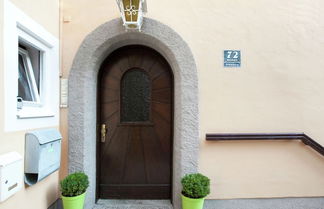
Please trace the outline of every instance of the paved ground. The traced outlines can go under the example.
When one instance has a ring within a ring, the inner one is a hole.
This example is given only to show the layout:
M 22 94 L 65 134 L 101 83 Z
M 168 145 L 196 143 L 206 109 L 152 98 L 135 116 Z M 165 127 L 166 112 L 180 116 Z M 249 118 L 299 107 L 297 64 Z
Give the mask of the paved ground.
M 171 204 L 170 201 L 166 200 L 99 200 L 96 205 L 93 209 L 173 209 Z M 62 203 L 61 199 L 58 199 L 55 203 L 48 208 L 49 209 L 63 209 Z
M 204 205 L 204 209 L 324 209 L 324 197 L 319 197 L 315 198 L 280 198 L 258 199 L 243 199 L 221 200 L 206 200 Z M 166 200 L 99 200 L 95 207 L 92 209 L 173 209 L 170 201 Z M 62 204 L 60 199 L 47 209 L 63 209 Z
M 249 199 L 240 199 L 220 200 L 207 200 L 204 205 L 204 209 L 324 209 L 324 197 L 316 197 L 312 198 L 271 198 Z

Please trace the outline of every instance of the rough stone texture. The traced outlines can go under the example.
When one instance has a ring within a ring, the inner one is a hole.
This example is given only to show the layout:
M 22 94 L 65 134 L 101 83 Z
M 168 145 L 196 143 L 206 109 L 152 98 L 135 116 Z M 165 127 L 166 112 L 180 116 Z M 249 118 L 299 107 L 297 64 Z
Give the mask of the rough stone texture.
M 221 200 L 206 200 L 205 202 L 204 209 L 324 209 L 324 198 L 271 198 L 267 199 L 243 199 Z
M 104 59 L 113 51 L 120 47 L 133 44 L 145 45 L 154 49 L 164 56 L 169 63 L 173 71 L 174 77 L 174 142 L 173 165 L 173 182 L 172 195 L 173 207 L 177 209 L 181 209 L 180 197 L 179 195 L 181 191 L 180 178 L 187 173 L 197 172 L 199 142 L 198 105 L 198 85 L 196 65 L 192 54 L 188 46 L 177 33 L 167 26 L 157 21 L 151 19 L 145 18 L 141 32 L 126 32 L 120 19 L 114 19 L 100 26 L 86 37 L 78 50 L 73 62 L 69 77 L 69 172 L 79 171 L 83 171 L 89 175 L 90 185 L 86 198 L 86 209 L 92 208 L 95 204 L 96 186 L 96 113 L 97 77 L 99 68 Z

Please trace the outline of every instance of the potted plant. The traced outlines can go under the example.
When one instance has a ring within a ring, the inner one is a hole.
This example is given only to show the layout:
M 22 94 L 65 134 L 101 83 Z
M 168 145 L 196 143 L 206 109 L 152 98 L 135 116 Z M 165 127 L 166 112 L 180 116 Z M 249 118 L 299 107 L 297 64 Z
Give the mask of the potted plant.
M 83 209 L 86 191 L 89 185 L 88 176 L 85 174 L 81 172 L 76 172 L 69 175 L 64 179 L 60 182 L 62 197 L 63 205 L 64 209 Z
M 209 178 L 199 173 L 196 173 L 192 174 L 188 174 L 183 177 L 181 181 L 182 185 L 182 208 L 185 209 L 202 209 L 203 207 L 205 197 L 210 193 L 210 182 Z

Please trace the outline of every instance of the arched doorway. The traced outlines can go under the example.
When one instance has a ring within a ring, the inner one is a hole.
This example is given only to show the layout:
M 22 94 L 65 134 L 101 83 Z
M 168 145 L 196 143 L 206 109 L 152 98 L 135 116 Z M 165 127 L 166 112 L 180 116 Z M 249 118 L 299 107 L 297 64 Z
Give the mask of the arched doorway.
M 171 199 L 171 179 L 173 136 L 173 77 L 171 69 L 166 60 L 156 51 L 147 47 L 136 45 L 122 47 L 111 53 L 106 59 L 102 65 L 98 75 L 98 124 L 102 132 L 98 134 L 98 153 L 97 186 L 99 199 Z
M 68 112 L 69 139 L 68 143 L 69 149 L 69 172 L 79 171 L 83 171 L 89 176 L 90 184 L 87 192 L 85 209 L 92 208 L 96 204 L 97 187 L 97 168 L 97 99 L 98 73 L 101 65 L 107 56 L 117 49 L 129 45 L 141 45 L 149 47 L 155 50 L 165 58 L 171 67 L 174 79 L 174 117 L 173 134 L 172 181 L 172 204 L 174 209 L 181 209 L 181 203 L 180 197 L 181 189 L 181 177 L 187 173 L 197 172 L 198 164 L 199 138 L 198 90 L 198 79 L 195 61 L 190 49 L 184 40 L 173 30 L 169 27 L 153 19 L 144 18 L 143 24 L 141 32 L 129 31 L 125 31 L 120 18 L 109 21 L 102 25 L 86 36 L 75 56 L 69 76 L 69 94 L 68 103 L 69 107 Z

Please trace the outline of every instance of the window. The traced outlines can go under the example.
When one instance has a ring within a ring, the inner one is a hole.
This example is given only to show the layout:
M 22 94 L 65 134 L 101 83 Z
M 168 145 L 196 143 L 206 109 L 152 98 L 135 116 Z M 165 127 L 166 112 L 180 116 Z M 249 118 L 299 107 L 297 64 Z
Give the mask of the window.
M 18 61 L 18 93 L 17 98 L 18 106 L 17 104 L 18 109 L 22 109 L 24 105 L 40 105 L 40 91 L 41 59 L 41 52 L 33 47 L 28 47 L 21 45 L 19 46 Z
M 138 69 L 133 69 L 125 73 L 122 79 L 121 84 L 121 101 L 122 99 L 121 108 L 121 122 L 142 122 L 149 121 L 150 113 L 151 87 L 150 89 L 151 84 L 149 76 L 143 71 Z
M 4 64 L 4 77 L 0 78 L 0 82 L 4 82 L 5 108 L 4 123 L 5 131 L 13 131 L 56 126 L 59 124 L 59 42 L 58 38 L 49 33 L 44 27 L 33 20 L 16 7 L 9 1 L 4 1 L 4 13 L 0 14 L 4 21 L 4 26 L 3 47 L 4 53 L 0 55 L 3 56 Z

